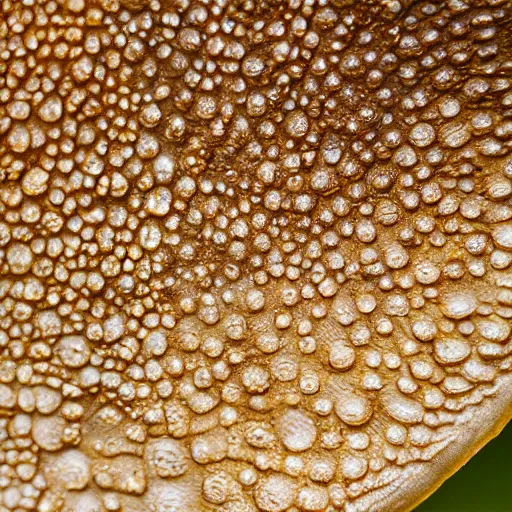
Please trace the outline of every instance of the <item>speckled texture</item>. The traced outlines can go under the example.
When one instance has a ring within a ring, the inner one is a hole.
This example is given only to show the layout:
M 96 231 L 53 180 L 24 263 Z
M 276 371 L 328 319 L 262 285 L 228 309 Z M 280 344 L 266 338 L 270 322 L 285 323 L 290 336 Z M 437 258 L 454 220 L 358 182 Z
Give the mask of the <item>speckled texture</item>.
M 403 0 L 212 1 L 206 0 L 0 0 L 0 512 L 380 512 L 410 511 L 501 429 L 511 414 L 512 320 L 512 18 L 510 3 L 500 0 L 407 1 Z

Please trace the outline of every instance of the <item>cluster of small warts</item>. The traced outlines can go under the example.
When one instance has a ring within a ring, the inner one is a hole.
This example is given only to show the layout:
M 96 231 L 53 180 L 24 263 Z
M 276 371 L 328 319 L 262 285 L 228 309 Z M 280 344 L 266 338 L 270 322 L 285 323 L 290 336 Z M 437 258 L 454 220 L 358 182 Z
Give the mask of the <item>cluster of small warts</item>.
M 397 483 L 411 463 L 429 463 L 452 442 L 479 405 L 496 392 L 496 378 L 512 370 L 512 13 L 506 0 L 243 0 L 0 0 L 0 512 L 241 512 L 356 511 L 358 499 Z

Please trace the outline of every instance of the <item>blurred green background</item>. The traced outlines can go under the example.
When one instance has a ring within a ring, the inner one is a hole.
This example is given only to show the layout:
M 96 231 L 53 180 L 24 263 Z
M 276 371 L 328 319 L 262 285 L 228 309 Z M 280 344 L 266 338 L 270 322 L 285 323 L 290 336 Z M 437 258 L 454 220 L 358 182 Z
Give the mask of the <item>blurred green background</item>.
M 414 511 L 417 512 L 512 512 L 512 421 L 505 428 L 500 435 L 489 443 L 463 467 L 449 479 L 429 498 Z

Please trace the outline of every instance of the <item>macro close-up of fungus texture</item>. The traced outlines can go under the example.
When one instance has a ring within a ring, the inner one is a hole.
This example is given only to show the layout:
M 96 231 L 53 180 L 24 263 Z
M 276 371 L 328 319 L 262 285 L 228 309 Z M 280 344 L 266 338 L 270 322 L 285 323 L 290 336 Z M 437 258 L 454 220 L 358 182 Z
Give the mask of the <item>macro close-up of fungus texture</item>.
M 512 2 L 501 0 L 0 0 L 0 512 L 411 512 L 505 427 L 512 411 Z

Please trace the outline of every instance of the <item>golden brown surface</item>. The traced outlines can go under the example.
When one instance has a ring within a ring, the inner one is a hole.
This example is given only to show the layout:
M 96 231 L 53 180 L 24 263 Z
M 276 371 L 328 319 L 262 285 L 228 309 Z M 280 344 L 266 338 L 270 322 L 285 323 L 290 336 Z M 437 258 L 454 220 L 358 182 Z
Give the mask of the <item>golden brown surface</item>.
M 495 435 L 512 415 L 512 13 L 509 1 L 299 0 L 277 1 L 181 0 L 0 0 L 0 512 L 296 512 L 300 511 L 393 512 L 410 511 Z

